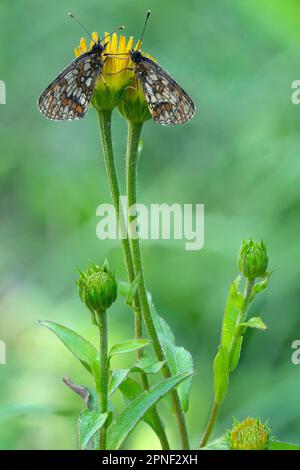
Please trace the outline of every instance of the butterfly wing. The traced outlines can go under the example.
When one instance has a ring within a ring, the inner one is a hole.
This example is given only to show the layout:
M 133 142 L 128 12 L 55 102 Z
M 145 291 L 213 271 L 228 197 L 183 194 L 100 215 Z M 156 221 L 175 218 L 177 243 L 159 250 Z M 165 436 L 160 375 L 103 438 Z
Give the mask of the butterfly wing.
M 165 70 L 155 62 L 147 57 L 144 57 L 136 66 L 136 72 L 142 86 L 145 98 L 147 102 L 150 111 L 154 120 L 162 125 L 173 125 L 185 123 L 193 117 L 195 113 L 195 106 L 192 100 L 189 96 Z
M 97 79 L 102 69 L 103 64 L 99 53 L 89 51 L 76 59 L 65 69 L 55 79 L 46 89 L 39 98 L 38 107 L 42 114 L 49 119 L 54 120 L 71 120 L 83 118 L 87 111 Z

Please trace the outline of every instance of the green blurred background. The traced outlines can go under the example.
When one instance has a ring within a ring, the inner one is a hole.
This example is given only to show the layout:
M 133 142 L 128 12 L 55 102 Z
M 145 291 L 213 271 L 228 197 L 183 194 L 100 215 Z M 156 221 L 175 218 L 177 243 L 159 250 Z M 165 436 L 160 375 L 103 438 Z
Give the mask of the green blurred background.
M 139 35 L 146 9 L 151 8 L 152 14 L 144 42 L 145 49 L 173 74 L 195 100 L 198 113 L 188 125 L 172 128 L 161 127 L 152 122 L 146 123 L 143 136 L 144 147 L 140 163 L 139 200 L 146 203 L 155 202 L 205 203 L 205 247 L 199 252 L 186 251 L 178 242 L 142 242 L 147 283 L 159 311 L 172 327 L 178 343 L 192 352 L 197 372 L 193 381 L 191 405 L 187 417 L 192 445 L 196 446 L 204 429 L 212 397 L 212 362 L 218 343 L 223 310 L 229 283 L 237 275 L 236 254 L 243 237 L 263 238 L 267 242 L 271 268 L 274 272 L 268 289 L 252 306 L 251 314 L 262 315 L 269 328 L 266 333 L 254 331 L 247 334 L 239 369 L 232 374 L 229 393 L 214 432 L 215 437 L 231 425 L 233 415 L 240 419 L 248 415 L 269 420 L 274 434 L 283 440 L 300 442 L 300 414 L 299 410 L 300 368 L 291 363 L 291 342 L 300 337 L 299 285 L 300 273 L 299 254 L 300 108 L 291 104 L 291 82 L 300 78 L 300 6 L 297 0 L 254 0 L 247 2 L 236 0 L 191 0 L 187 2 L 176 0 L 118 0 L 58 1 L 17 0 L 0 2 L 0 78 L 7 84 L 7 104 L 0 107 L 0 198 L 1 294 L 0 338 L 7 343 L 7 365 L 0 366 L 0 449 L 56 449 L 77 448 L 76 421 L 82 403 L 60 380 L 67 373 L 76 383 L 91 384 L 91 378 L 52 334 L 38 325 L 39 318 L 59 321 L 97 342 L 84 307 L 79 301 L 75 284 L 77 267 L 85 267 L 90 259 L 100 263 L 107 256 L 119 279 L 126 278 L 118 241 L 100 242 L 96 237 L 96 206 L 110 200 L 100 146 L 95 112 L 91 110 L 83 121 L 60 123 L 47 121 L 37 112 L 36 101 L 41 91 L 71 59 L 82 32 L 66 15 L 69 10 L 75 12 L 89 29 L 101 32 L 124 22 L 127 34 Z M 133 317 L 120 298 L 110 313 L 111 343 L 132 337 Z M 127 441 L 126 448 L 157 448 L 159 443 L 147 425 L 140 424 Z M 116 111 L 114 118 L 114 140 L 120 178 L 124 176 L 125 123 Z M 162 406 L 174 447 L 178 447 L 175 421 Z M 125 365 L 123 360 L 115 360 L 114 365 Z

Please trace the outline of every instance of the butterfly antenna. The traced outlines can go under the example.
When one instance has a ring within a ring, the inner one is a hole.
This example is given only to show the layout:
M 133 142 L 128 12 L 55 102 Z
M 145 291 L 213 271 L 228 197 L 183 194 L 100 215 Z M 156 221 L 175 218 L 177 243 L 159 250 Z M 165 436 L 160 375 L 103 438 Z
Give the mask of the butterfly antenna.
M 94 39 L 91 34 L 80 21 L 73 13 L 69 12 L 68 15 L 77 22 L 88 35 L 92 40 L 95 44 L 97 44 L 95 40 Z
M 146 28 L 149 17 L 151 13 L 151 12 L 152 11 L 148 10 L 145 20 L 143 28 L 141 33 L 140 38 L 137 44 L 137 48 L 135 49 L 140 50 L 141 48 L 143 38 Z
M 126 26 L 122 25 L 120 26 L 110 33 L 106 35 L 102 38 L 101 37 L 100 42 L 102 42 L 105 38 L 110 36 L 116 32 L 120 30 L 125 29 L 125 27 Z

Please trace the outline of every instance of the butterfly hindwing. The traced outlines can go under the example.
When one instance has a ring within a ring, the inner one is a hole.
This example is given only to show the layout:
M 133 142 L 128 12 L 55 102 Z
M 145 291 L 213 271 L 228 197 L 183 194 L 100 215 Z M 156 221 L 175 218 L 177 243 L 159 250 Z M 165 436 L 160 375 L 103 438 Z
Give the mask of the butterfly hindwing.
M 136 65 L 136 73 L 141 83 L 148 106 L 154 120 L 163 125 L 172 125 L 185 123 L 195 115 L 195 106 L 192 100 L 189 96 L 165 70 L 155 62 L 147 57 L 143 57 Z
M 88 51 L 76 59 L 65 69 L 57 77 L 46 89 L 39 98 L 38 106 L 40 110 L 48 119 L 57 120 L 71 120 L 83 118 L 87 111 L 94 89 L 97 80 L 103 65 L 100 54 L 96 51 Z

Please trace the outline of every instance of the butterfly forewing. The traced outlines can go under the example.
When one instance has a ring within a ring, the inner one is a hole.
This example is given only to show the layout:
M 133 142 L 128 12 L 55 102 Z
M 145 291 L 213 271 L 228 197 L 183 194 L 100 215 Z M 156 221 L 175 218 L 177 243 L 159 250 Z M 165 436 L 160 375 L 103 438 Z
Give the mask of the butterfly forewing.
M 143 57 L 136 66 L 136 73 L 141 83 L 148 106 L 154 120 L 163 125 L 172 125 L 185 123 L 195 115 L 195 106 L 192 100 L 189 96 L 163 68 L 147 57 Z
M 98 77 L 101 73 L 103 63 L 98 50 L 92 51 L 87 52 L 76 59 L 65 69 L 57 77 L 46 89 L 39 98 L 38 105 L 40 111 L 48 118 L 54 120 L 71 120 L 83 118 L 87 111 L 94 89 Z

